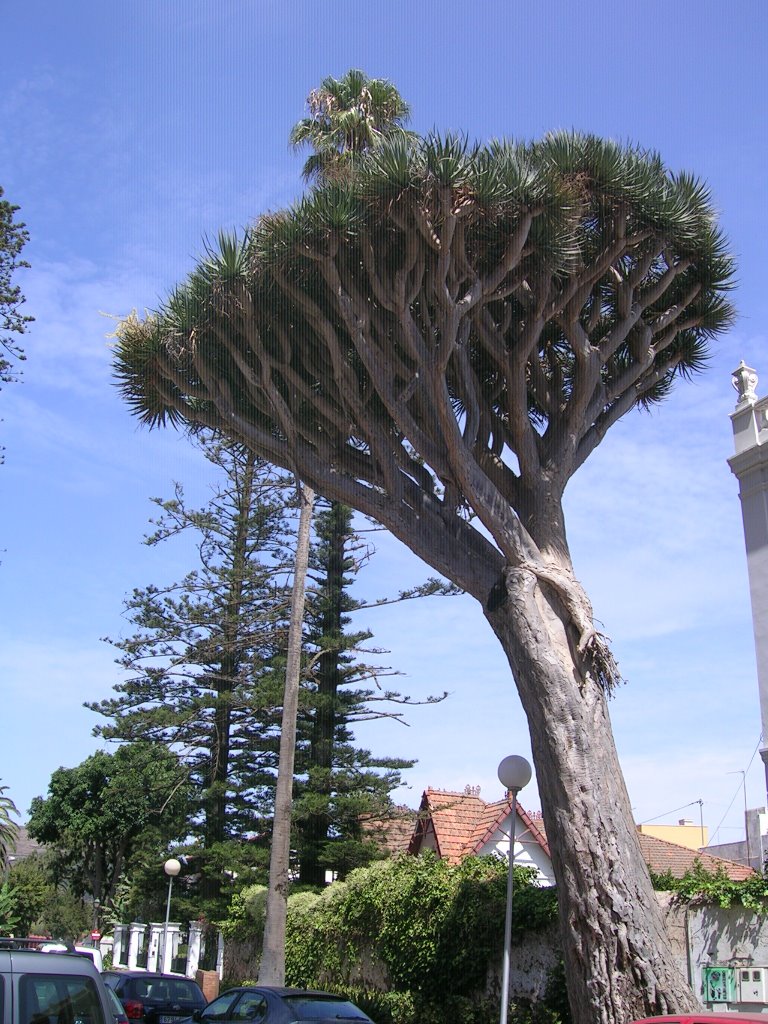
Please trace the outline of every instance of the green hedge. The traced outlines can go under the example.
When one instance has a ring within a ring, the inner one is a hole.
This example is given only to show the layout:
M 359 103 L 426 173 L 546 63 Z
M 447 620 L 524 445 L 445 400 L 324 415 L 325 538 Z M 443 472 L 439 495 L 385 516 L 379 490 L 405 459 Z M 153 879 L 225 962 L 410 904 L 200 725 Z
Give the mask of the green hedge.
M 319 892 L 299 892 L 289 896 L 286 937 L 286 983 L 302 987 L 322 987 L 345 991 L 380 1024 L 442 1024 L 447 1018 L 460 1024 L 486 1024 L 498 1019 L 498 1003 L 485 995 L 489 971 L 499 964 L 503 943 L 507 874 L 506 860 L 496 857 L 470 857 L 454 868 L 432 854 L 381 861 L 352 872 L 344 882 L 338 882 Z M 555 890 L 533 885 L 531 869 L 515 868 L 513 943 L 526 933 L 547 928 L 556 921 L 557 909 Z M 234 901 L 224 931 L 227 938 L 260 943 L 266 891 L 262 886 L 244 889 Z M 519 1007 L 510 1019 L 550 1023 L 563 1016 L 541 1007 Z

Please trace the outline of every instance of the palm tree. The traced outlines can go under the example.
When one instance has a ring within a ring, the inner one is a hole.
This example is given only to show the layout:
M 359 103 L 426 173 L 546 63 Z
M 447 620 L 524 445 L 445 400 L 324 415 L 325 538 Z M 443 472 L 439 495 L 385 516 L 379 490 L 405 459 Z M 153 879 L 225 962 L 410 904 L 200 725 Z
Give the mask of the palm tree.
M 327 77 L 318 89 L 312 91 L 307 98 L 309 115 L 298 122 L 291 131 L 290 142 L 296 148 L 311 146 L 314 151 L 305 163 L 302 173 L 306 180 L 326 181 L 344 175 L 355 158 L 397 131 L 402 131 L 410 116 L 410 109 L 394 85 L 384 79 L 370 79 L 363 71 L 351 69 L 339 79 Z
M 323 182 L 341 178 L 350 172 L 353 159 L 402 128 L 409 115 L 409 108 L 393 85 L 384 79 L 369 79 L 362 71 L 351 69 L 339 81 L 329 76 L 307 99 L 310 116 L 299 121 L 291 131 L 290 141 L 296 148 L 311 144 L 315 151 L 307 160 L 302 172 L 305 179 Z M 309 555 L 310 533 L 315 495 L 311 488 L 297 481 L 302 497 L 302 507 L 296 553 L 285 689 L 265 926 L 259 980 L 261 984 L 285 984 L 285 939 L 295 745 L 304 598 Z
M 263 985 L 283 985 L 285 981 L 285 947 L 291 828 L 292 799 L 302 646 L 302 632 L 310 543 L 310 535 L 315 495 L 313 489 L 301 484 L 301 508 L 295 559 L 294 576 L 279 752 L 265 924 L 258 982 Z
M 18 823 L 12 820 L 14 816 L 18 816 L 19 812 L 13 800 L 4 795 L 8 787 L 0 785 L 0 875 L 5 875 L 10 862 L 10 856 L 16 845 L 19 829 Z

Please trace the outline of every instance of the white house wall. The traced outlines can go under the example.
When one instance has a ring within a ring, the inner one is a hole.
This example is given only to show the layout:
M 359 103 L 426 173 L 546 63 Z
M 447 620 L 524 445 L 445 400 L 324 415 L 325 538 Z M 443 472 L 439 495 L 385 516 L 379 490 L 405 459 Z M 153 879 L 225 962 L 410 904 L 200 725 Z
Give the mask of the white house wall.
M 542 885 L 554 885 L 555 881 L 551 861 L 540 845 L 532 836 L 522 821 L 518 817 L 514 862 L 516 866 L 536 868 L 537 882 Z M 511 814 L 502 823 L 501 827 L 495 832 L 479 851 L 481 855 L 497 854 L 505 858 L 508 858 Z

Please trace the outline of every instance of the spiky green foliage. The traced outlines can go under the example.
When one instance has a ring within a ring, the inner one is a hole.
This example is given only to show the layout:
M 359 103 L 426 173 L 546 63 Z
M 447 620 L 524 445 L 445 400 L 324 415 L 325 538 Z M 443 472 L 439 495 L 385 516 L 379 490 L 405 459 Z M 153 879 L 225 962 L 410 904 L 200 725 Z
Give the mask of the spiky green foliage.
M 195 325 L 181 333 L 161 309 L 154 319 L 126 323 L 116 354 L 116 371 L 127 398 L 150 425 L 180 414 L 188 424 L 224 431 L 289 469 L 319 493 L 374 517 L 439 572 L 477 599 L 507 655 L 531 728 L 532 747 L 560 890 L 569 990 L 578 1021 L 629 1019 L 692 1005 L 691 994 L 681 985 L 644 868 L 604 704 L 620 673 L 570 561 L 562 503 L 566 484 L 618 420 L 632 409 L 660 402 L 678 380 L 701 370 L 713 342 L 734 319 L 728 293 L 735 272 L 705 187 L 690 175 L 670 172 L 656 154 L 576 133 L 559 133 L 525 145 L 497 141 L 485 146 L 435 134 L 421 141 L 392 135 L 359 155 L 333 183 L 322 181 L 291 209 L 260 220 L 246 239 L 248 272 L 234 283 L 211 282 Z M 595 837 L 587 863 L 576 836 Z M 598 960 L 578 956 L 585 943 L 600 949 Z M 578 768 L 568 736 L 579 734 Z
M 472 439 L 475 450 L 509 451 L 520 459 L 524 445 L 534 442 L 542 463 L 559 457 L 563 430 L 576 430 L 576 448 L 557 475 L 572 473 L 612 422 L 634 405 L 655 403 L 665 396 L 676 377 L 700 371 L 712 340 L 734 320 L 728 296 L 734 269 L 705 187 L 689 175 L 667 172 L 657 155 L 588 136 L 560 133 L 526 146 L 503 142 L 471 147 L 463 138 L 432 136 L 415 144 L 402 136 L 387 138 L 362 157 L 345 181 L 318 186 L 288 211 L 262 218 L 240 242 L 225 237 L 156 315 L 127 319 L 120 328 L 114 368 L 122 393 L 147 424 L 186 421 L 225 427 L 217 405 L 232 410 L 226 428 L 247 435 L 239 417 L 271 436 L 270 455 L 301 443 L 318 453 L 328 445 L 348 459 L 353 442 L 355 473 L 380 486 L 370 443 L 355 444 L 369 434 L 366 416 L 380 417 L 395 437 L 411 433 L 392 402 L 432 360 L 443 361 L 457 410 L 475 409 L 483 427 Z M 355 334 L 358 325 L 392 361 L 386 383 L 373 378 L 366 348 Z M 461 322 L 460 339 L 443 337 L 448 304 Z M 520 410 L 531 421 L 533 433 L 512 422 Z M 441 476 L 438 457 L 421 452 L 427 464 Z M 527 408 L 517 409 L 522 383 Z M 511 478 L 524 476 L 526 458 Z M 413 402 L 427 386 L 420 379 Z

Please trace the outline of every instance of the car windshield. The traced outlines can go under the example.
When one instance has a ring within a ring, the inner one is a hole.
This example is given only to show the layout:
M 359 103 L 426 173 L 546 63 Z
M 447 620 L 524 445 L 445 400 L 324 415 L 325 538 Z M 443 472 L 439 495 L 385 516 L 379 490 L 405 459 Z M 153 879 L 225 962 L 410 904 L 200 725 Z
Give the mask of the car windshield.
M 368 1020 L 361 1010 L 348 1000 L 334 997 L 315 996 L 286 996 L 283 1001 L 290 1007 L 297 1020 L 307 1020 L 335 1018 L 341 1020 Z

